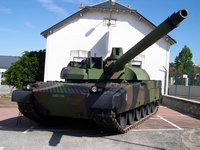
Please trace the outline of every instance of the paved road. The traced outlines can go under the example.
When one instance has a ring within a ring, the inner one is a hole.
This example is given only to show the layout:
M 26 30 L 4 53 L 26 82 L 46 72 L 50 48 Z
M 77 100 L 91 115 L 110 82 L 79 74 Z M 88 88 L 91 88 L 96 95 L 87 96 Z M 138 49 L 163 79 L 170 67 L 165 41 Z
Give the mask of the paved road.
M 136 129 L 132 130 L 125 134 L 121 134 L 117 135 L 110 132 L 103 131 L 91 121 L 76 119 L 68 119 L 61 125 L 57 127 L 44 127 L 37 124 L 22 116 L 21 119 L 21 123 L 18 119 L 18 112 L 17 108 L 0 108 L 0 150 L 13 150 L 11 149 L 20 150 L 24 150 L 28 149 L 33 150 L 53 149 L 86 150 L 91 150 L 96 149 L 101 150 L 107 150 L 111 149 L 120 150 L 124 149 L 129 150 L 170 150 L 174 149 L 179 150 L 185 150 L 192 149 L 196 150 L 200 149 L 200 120 L 199 116 L 183 113 L 178 112 L 165 107 L 160 107 L 158 113 L 152 118 L 148 120 L 141 125 Z M 19 121 L 17 125 L 17 120 Z

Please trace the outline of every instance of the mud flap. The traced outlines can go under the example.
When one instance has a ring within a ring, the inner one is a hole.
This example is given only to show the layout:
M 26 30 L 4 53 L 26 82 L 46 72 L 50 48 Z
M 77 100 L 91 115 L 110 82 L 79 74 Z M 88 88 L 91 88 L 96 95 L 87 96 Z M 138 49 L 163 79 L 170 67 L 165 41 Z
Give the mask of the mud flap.
M 19 90 L 15 90 L 14 92 L 13 90 L 12 97 L 12 101 L 15 102 L 29 103 L 33 102 L 33 96 L 32 91 Z
M 112 97 L 110 95 L 106 95 L 100 94 L 102 95 L 96 94 L 90 94 L 90 95 L 87 99 L 87 106 L 89 106 L 91 108 L 107 109 L 112 109 Z

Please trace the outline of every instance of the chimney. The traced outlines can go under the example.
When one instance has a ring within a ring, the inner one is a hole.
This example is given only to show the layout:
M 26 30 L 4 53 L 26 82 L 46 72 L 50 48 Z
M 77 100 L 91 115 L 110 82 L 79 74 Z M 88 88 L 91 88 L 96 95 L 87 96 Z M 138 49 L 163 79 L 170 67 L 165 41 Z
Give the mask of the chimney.
M 79 7 L 79 10 L 81 10 L 85 7 L 84 4 L 81 3 Z
M 111 0 L 111 5 L 115 5 L 115 0 Z

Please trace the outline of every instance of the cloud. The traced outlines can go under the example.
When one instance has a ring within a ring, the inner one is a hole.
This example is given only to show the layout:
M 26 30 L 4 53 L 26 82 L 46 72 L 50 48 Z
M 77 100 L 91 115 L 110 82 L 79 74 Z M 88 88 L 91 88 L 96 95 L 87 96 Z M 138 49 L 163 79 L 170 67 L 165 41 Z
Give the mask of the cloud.
M 66 10 L 56 5 L 53 1 L 54 0 L 37 0 L 37 1 L 42 3 L 45 8 L 51 11 L 59 14 L 63 16 L 64 17 L 68 16 L 67 15 L 67 12 L 65 11 Z
M 25 25 L 30 28 L 34 28 L 33 24 L 29 23 L 31 22 L 26 22 Z
M 3 28 L 0 28 L 0 31 L 5 32 L 16 32 L 16 30 Z
M 93 1 L 91 0 L 62 0 L 62 1 L 70 3 L 81 4 L 81 3 L 86 4 L 93 4 Z
M 11 9 L 5 7 L 1 7 L 0 5 L 0 12 L 5 13 L 11 13 Z

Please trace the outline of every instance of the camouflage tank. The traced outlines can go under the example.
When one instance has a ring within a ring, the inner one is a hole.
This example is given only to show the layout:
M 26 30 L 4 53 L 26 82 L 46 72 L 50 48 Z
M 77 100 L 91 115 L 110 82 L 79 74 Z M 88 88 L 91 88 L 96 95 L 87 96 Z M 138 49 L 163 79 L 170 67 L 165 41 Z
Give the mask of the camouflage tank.
M 65 79 L 65 82 L 41 82 L 28 84 L 21 89 L 13 91 L 12 100 L 18 103 L 19 111 L 25 116 L 38 123 L 49 125 L 54 124 L 59 117 L 67 117 L 80 118 L 94 120 L 100 127 L 119 133 L 124 133 L 135 127 L 138 124 L 152 116 L 157 111 L 161 97 L 161 81 L 150 80 L 149 76 L 146 71 L 140 68 L 132 66 L 129 62 L 140 53 L 178 26 L 180 22 L 186 18 L 188 14 L 186 9 L 181 9 L 169 17 L 133 47 L 124 54 L 122 48 L 118 47 L 112 49 L 111 56 L 103 60 L 103 57 L 89 57 L 81 62 L 70 62 L 67 67 L 64 67 L 61 72 L 61 79 Z

